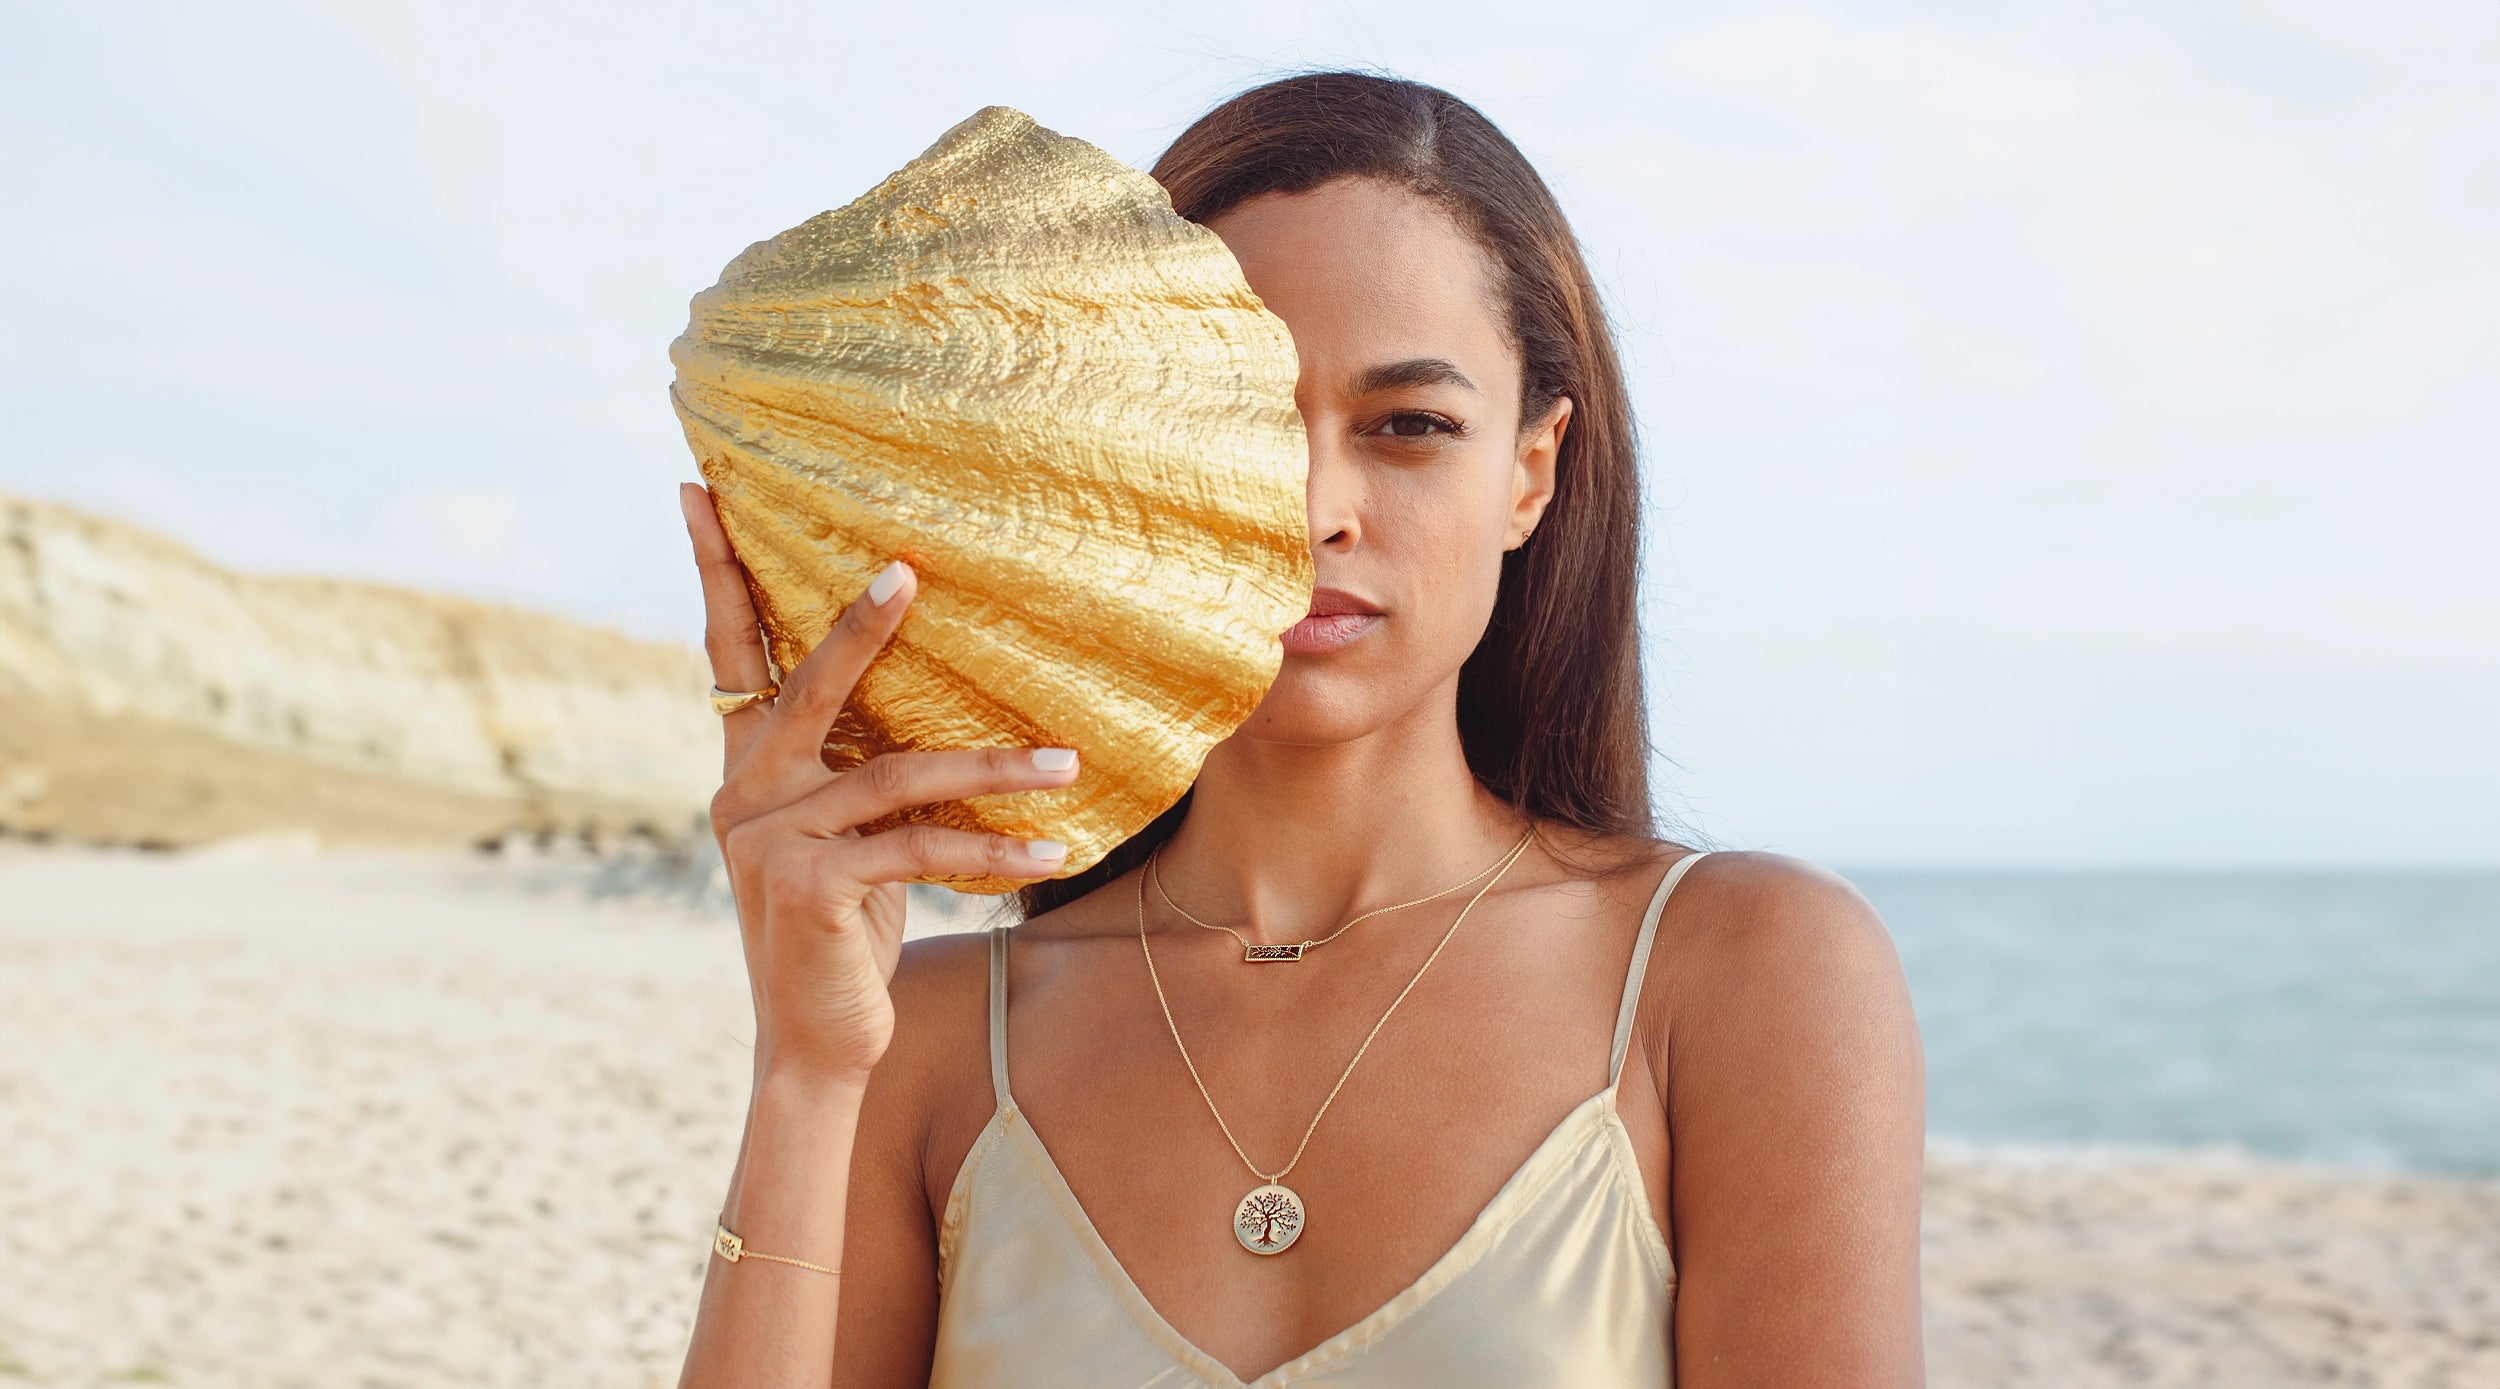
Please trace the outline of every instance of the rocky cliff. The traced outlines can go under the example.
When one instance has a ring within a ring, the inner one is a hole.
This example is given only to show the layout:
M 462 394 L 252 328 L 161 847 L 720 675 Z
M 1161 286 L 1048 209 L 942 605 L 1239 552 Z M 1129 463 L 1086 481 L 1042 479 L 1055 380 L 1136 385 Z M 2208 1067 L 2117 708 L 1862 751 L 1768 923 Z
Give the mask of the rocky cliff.
M 708 682 L 697 652 L 490 604 L 363 583 L 230 573 L 156 534 L 51 504 L 0 497 L 0 831 L 98 841 L 185 844 L 258 831 L 311 830 L 333 843 L 459 842 L 519 830 L 685 832 L 718 779 L 718 725 L 700 696 Z

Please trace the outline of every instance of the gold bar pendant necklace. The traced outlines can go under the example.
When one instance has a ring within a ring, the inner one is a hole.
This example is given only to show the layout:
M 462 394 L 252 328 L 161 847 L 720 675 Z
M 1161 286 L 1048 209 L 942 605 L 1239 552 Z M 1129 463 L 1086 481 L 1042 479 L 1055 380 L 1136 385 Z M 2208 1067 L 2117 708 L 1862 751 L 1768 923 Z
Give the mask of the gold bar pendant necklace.
M 1336 939 L 1356 924 L 1371 917 L 1424 904 L 1468 887 L 1503 865 L 1499 862 L 1488 866 L 1466 880 L 1422 898 L 1365 912 L 1349 920 L 1325 937 L 1291 944 L 1256 944 L 1236 928 L 1206 922 L 1189 913 L 1171 898 L 1160 877 L 1156 864 L 1161 847 L 1159 843 L 1147 864 L 1147 872 L 1164 904 L 1193 924 L 1205 929 L 1221 930 L 1233 935 L 1244 947 L 1244 962 L 1252 963 L 1300 961 L 1306 952 Z

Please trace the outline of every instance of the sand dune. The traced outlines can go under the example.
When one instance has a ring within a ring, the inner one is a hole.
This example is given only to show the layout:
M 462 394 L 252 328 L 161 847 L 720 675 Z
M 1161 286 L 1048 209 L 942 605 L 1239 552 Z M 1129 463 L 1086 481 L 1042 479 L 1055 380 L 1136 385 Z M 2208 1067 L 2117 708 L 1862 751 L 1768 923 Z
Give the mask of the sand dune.
M 0 857 L 0 1383 L 225 1386 L 672 1385 L 736 1140 L 749 1061 L 745 989 L 733 928 L 714 900 L 666 896 L 630 861 L 290 856 L 271 850 L 198 856 L 29 852 Z M 1930 1357 L 1936 1386 L 2500 1385 L 2500 1185 L 2334 1175 L 2217 1160 L 2015 1161 L 1931 1154 L 1926 1241 Z M 962 900 L 932 889 L 914 908 Z

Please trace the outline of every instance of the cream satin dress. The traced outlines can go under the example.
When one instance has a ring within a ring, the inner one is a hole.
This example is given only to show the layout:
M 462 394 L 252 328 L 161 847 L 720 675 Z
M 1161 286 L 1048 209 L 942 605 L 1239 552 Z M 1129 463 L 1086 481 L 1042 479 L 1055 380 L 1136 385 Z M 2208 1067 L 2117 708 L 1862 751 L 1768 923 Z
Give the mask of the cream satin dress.
M 1673 1381 L 1672 1317 L 1676 1275 L 1614 1101 L 1661 909 L 1698 851 L 1669 868 L 1647 906 L 1632 955 L 1613 1034 L 1607 1086 L 1569 1112 L 1503 1185 L 1454 1246 L 1403 1291 L 1353 1325 L 1249 1383 L 1249 1389 L 1304 1386 L 1520 1387 L 1670 1386 Z M 997 1109 L 960 1168 L 939 1231 L 941 1303 L 931 1384 L 939 1389 L 1245 1389 L 1245 1382 L 1166 1323 L 1117 1261 L 1010 1094 L 1006 1061 L 1006 931 L 991 929 L 989 1034 Z

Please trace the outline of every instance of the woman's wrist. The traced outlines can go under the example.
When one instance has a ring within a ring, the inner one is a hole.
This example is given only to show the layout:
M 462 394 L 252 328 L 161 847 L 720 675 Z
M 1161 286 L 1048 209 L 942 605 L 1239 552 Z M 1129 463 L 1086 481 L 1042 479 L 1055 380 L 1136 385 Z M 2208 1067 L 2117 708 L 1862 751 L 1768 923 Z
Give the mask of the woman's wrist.
M 832 1065 L 768 1055 L 760 1060 L 756 1068 L 753 1102 L 758 1105 L 799 1106 L 816 1112 L 827 1106 L 855 1108 L 866 1090 L 870 1068 Z
M 840 1211 L 866 1075 L 768 1064 L 760 1069 L 739 1166 L 722 1213 L 723 1223 L 762 1248 L 798 1252 L 824 1249 L 822 1222 Z

